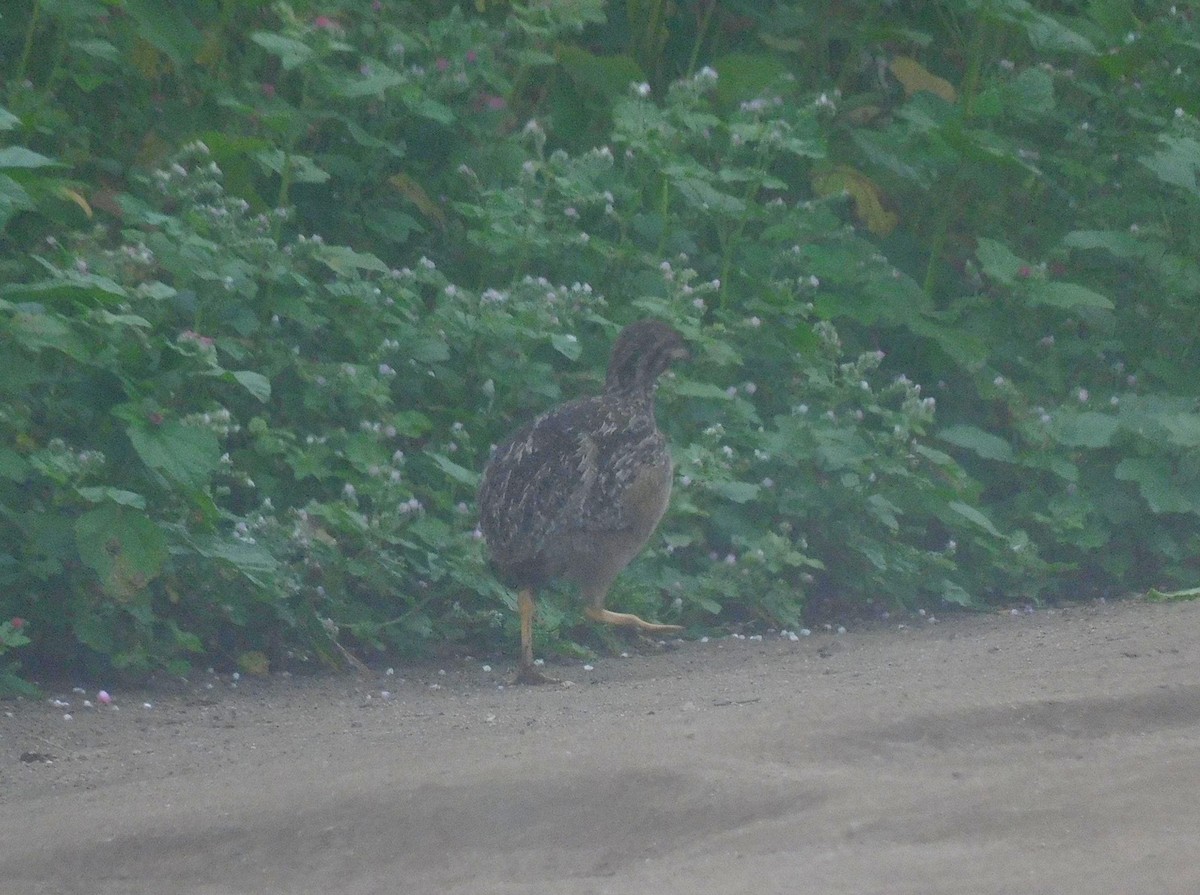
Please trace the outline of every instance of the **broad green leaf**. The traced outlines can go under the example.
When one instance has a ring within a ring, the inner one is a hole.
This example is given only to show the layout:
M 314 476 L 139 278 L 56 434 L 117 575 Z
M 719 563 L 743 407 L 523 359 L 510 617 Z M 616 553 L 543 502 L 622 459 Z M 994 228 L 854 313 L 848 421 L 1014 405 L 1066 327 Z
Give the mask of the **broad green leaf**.
M 134 492 L 107 486 L 98 487 L 81 487 L 76 490 L 79 496 L 91 503 L 102 503 L 106 501 L 110 501 L 115 504 L 141 510 L 146 509 L 146 502 L 143 496 Z
M 1012 448 L 1008 441 L 972 425 L 963 424 L 950 427 L 937 433 L 940 439 L 956 446 L 968 449 L 986 459 L 1007 462 L 1013 462 L 1015 458 Z
M 1079 250 L 1104 250 L 1118 258 L 1131 258 L 1141 254 L 1142 248 L 1138 239 L 1127 231 L 1082 230 L 1069 232 L 1063 239 L 1063 246 Z
M 271 396 L 271 382 L 263 375 L 253 371 L 244 370 L 240 371 L 231 371 L 230 375 L 252 395 L 261 402 L 267 402 Z
M 356 271 L 363 270 L 378 272 L 385 272 L 389 269 L 380 259 L 371 253 L 357 252 L 345 246 L 333 245 L 323 245 L 315 253 L 315 257 L 339 275 L 348 275 Z
M 142 425 L 131 426 L 125 429 L 135 450 L 144 463 L 151 468 L 180 483 L 197 487 L 205 485 L 220 461 L 220 446 L 216 436 L 211 430 L 170 420 L 157 427 Z
M 1120 427 L 1120 423 L 1116 417 L 1093 411 L 1076 412 L 1070 411 L 1063 411 L 1055 415 L 1049 429 L 1051 436 L 1059 443 L 1065 446 L 1096 449 L 1109 446 Z
M 1160 135 L 1159 140 L 1165 147 L 1154 154 L 1140 157 L 1141 163 L 1148 168 L 1164 183 L 1180 187 L 1194 196 L 1200 196 L 1200 188 L 1197 184 L 1197 175 L 1200 171 L 1200 141 L 1192 137 L 1180 137 L 1172 135 Z
M 693 398 L 716 400 L 730 400 L 733 396 L 725 389 L 711 383 L 694 381 L 677 375 L 670 383 L 669 388 L 672 393 L 681 396 Z
M 551 337 L 551 343 L 555 350 L 572 361 L 576 360 L 581 356 L 582 348 L 577 337 L 572 334 L 553 334 Z
M 20 119 L 5 108 L 0 107 L 0 130 L 5 131 L 15 129 L 20 123 Z
M 168 556 L 166 537 L 157 524 L 140 511 L 113 503 L 107 503 L 79 517 L 75 525 L 76 541 L 80 556 L 97 574 L 107 592 L 120 600 L 128 600 L 140 593 L 160 572 Z
M 761 490 L 761 486 L 755 483 L 729 481 L 731 482 L 708 482 L 705 487 L 710 491 L 734 503 L 743 504 L 756 498 Z
M 137 24 L 137 34 L 170 58 L 178 68 L 193 60 L 200 47 L 202 39 L 200 33 L 186 14 L 181 4 L 165 3 L 160 0 L 124 0 L 123 9 Z
M 59 164 L 52 159 L 21 146 L 11 146 L 0 149 L 0 169 L 28 169 L 49 166 Z
M 978 238 L 976 254 L 984 274 L 991 279 L 1005 285 L 1012 285 L 1017 281 L 1019 270 L 1029 267 L 1028 263 L 1016 255 L 1004 244 L 988 238 Z
M 1114 306 L 1113 302 L 1105 296 L 1078 284 L 1062 282 L 1050 282 L 1035 280 L 1029 283 L 1028 297 L 1031 304 L 1048 306 L 1070 311 L 1085 309 L 1096 309 L 1111 310 Z
M 314 50 L 300 41 L 278 34 L 267 32 L 257 32 L 250 37 L 253 41 L 273 55 L 279 58 L 284 69 L 290 70 L 308 61 L 314 54 Z
M 628 91 L 630 84 L 645 81 L 645 75 L 635 61 L 627 55 L 600 56 L 572 44 L 564 43 L 557 50 L 560 62 L 566 72 L 581 90 L 593 91 L 610 98 L 622 96 Z
M 431 452 L 427 454 L 450 478 L 462 484 L 474 488 L 478 486 L 479 474 L 452 461 L 444 455 Z
M 1014 112 L 1020 116 L 1037 117 L 1053 111 L 1055 104 L 1053 79 L 1049 73 L 1040 68 L 1031 67 L 1023 70 L 1008 86 L 1008 98 Z
M 43 304 L 62 302 L 74 305 L 96 304 L 113 305 L 127 301 L 129 297 L 127 290 L 108 278 L 94 274 L 84 274 L 62 279 L 43 280 L 31 283 L 13 283 L 0 288 L 0 296 L 12 302 L 35 302 Z
M 1163 458 L 1138 457 L 1123 459 L 1113 473 L 1118 480 L 1134 482 L 1153 513 L 1194 513 L 1200 515 L 1200 481 L 1193 479 L 1189 481 L 1180 480 L 1173 473 L 1171 461 Z
M 1094 45 L 1085 37 L 1046 13 L 1037 12 L 1032 15 L 1030 20 L 1024 23 L 1025 31 L 1034 50 L 1040 52 L 1058 52 L 1091 56 L 1097 54 Z
M 1002 537 L 1001 533 L 984 513 L 974 507 L 958 501 L 952 501 L 947 506 L 951 510 L 995 537 Z

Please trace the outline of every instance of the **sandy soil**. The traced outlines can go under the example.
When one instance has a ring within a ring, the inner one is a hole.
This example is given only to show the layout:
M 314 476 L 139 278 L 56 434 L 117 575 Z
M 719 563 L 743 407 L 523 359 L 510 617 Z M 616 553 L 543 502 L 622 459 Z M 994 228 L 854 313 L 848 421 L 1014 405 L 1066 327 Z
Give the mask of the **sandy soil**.
M 550 669 L 575 681 L 572 687 L 504 688 L 512 663 L 486 671 L 478 660 L 445 668 L 398 669 L 395 675 L 230 681 L 226 675 L 150 692 L 114 694 L 118 708 L 85 709 L 80 693 L 57 693 L 69 709 L 45 701 L 0 703 L 0 890 L 15 895 L 222 893 L 787 893 L 1196 895 L 1200 884 L 1200 606 L 1123 603 L 981 617 L 966 616 L 803 637 L 688 643 L 664 652 Z

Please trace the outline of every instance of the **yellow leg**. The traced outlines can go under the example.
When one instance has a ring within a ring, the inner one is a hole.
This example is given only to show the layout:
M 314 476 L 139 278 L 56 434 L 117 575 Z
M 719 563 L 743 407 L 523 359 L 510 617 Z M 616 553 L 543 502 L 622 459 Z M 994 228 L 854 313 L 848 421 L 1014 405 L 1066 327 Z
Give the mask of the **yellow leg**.
M 558 683 L 555 679 L 546 676 L 536 669 L 534 665 L 532 642 L 532 624 L 535 611 L 535 605 L 532 589 L 522 588 L 518 595 L 518 608 L 520 619 L 521 650 L 518 670 L 514 683 L 523 684 L 535 684 Z
M 613 625 L 634 627 L 641 631 L 649 633 L 671 633 L 683 630 L 682 626 L 647 622 L 634 614 L 612 612 L 606 609 L 590 606 L 585 608 L 585 613 L 587 617 L 595 621 Z

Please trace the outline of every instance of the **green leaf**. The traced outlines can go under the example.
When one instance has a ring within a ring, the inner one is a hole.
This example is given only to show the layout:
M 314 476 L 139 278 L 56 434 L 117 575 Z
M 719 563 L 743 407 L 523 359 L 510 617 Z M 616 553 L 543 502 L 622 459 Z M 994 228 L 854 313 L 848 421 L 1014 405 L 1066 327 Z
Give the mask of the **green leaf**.
M 1062 240 L 1064 247 L 1080 250 L 1104 250 L 1118 258 L 1131 258 L 1141 254 L 1141 246 L 1137 238 L 1125 231 L 1082 230 L 1069 233 Z
M 20 119 L 5 108 L 0 107 L 0 130 L 7 131 L 12 130 L 20 125 Z
M 479 474 L 452 461 L 444 455 L 430 452 L 426 454 L 452 479 L 471 488 L 477 488 L 479 479 Z
M 58 164 L 54 160 L 21 146 L 11 146 L 0 149 L 0 169 L 28 169 L 49 166 Z
M 1004 439 L 971 425 L 962 424 L 949 427 L 937 434 L 940 439 L 954 445 L 971 450 L 984 459 L 1012 462 L 1016 459 L 1011 445 Z
M 1200 170 L 1200 140 L 1190 137 L 1179 137 L 1172 135 L 1160 135 L 1159 140 L 1165 147 L 1152 155 L 1142 156 L 1139 161 L 1165 183 L 1180 187 L 1195 196 L 1200 196 L 1200 188 L 1197 184 L 1197 175 Z
M 1029 267 L 1028 263 L 1016 255 L 1002 243 L 988 238 L 978 238 L 976 254 L 985 275 L 1003 285 L 1012 285 L 1016 282 L 1019 270 L 1023 267 Z
M 719 482 L 709 482 L 705 484 L 706 489 L 719 496 L 734 503 L 743 504 L 755 499 L 761 491 L 761 486 L 755 483 L 738 482 L 734 481 Z
M 240 371 L 231 371 L 230 375 L 253 396 L 263 403 L 267 402 L 271 396 L 271 382 L 263 375 L 253 371 L 244 370 Z
M 995 537 L 1002 537 L 1001 533 L 986 515 L 977 509 L 959 501 L 951 501 L 947 506 L 951 510 Z
M 1009 100 L 1014 112 L 1023 117 L 1034 117 L 1044 115 L 1054 110 L 1055 104 L 1053 79 L 1049 73 L 1040 68 L 1031 67 L 1023 70 L 1008 86 Z
M 559 62 L 580 90 L 597 92 L 604 96 L 611 98 L 623 96 L 629 89 L 629 84 L 644 81 L 645 75 L 635 61 L 626 55 L 599 56 L 575 45 L 563 43 L 558 49 Z
M 677 374 L 675 378 L 670 381 L 669 390 L 676 395 L 693 398 L 728 401 L 733 397 L 727 390 L 710 383 L 691 380 Z
M 99 487 L 81 487 L 76 490 L 79 496 L 91 503 L 101 503 L 109 501 L 118 505 L 130 507 L 141 510 L 146 509 L 146 502 L 144 497 L 137 493 L 108 486 Z
M 1069 311 L 1074 311 L 1085 308 L 1111 310 L 1114 306 L 1113 302 L 1107 297 L 1085 287 L 1073 283 L 1036 281 L 1029 282 L 1028 297 L 1030 304 L 1049 306 Z
M 1049 430 L 1051 435 L 1058 443 L 1068 447 L 1075 447 L 1096 449 L 1109 446 L 1120 427 L 1120 423 L 1116 417 L 1093 411 L 1077 412 L 1063 411 L 1055 415 Z
M 357 252 L 345 246 L 331 245 L 323 245 L 314 253 L 315 257 L 336 273 L 345 276 L 357 271 L 364 270 L 378 272 L 387 272 L 388 268 L 380 259 L 371 253 Z
M 202 39 L 200 33 L 185 13 L 181 4 L 164 3 L 159 0 L 124 0 L 123 9 L 138 25 L 137 34 L 170 58 L 177 67 L 182 67 L 193 59 L 199 50 Z
M 168 557 L 167 540 L 158 525 L 141 512 L 113 503 L 108 503 L 81 516 L 75 523 L 76 540 L 80 558 L 97 573 L 107 593 L 121 600 L 128 600 L 142 592 L 153 578 L 159 574 Z
M 257 32 L 250 37 L 253 41 L 273 55 L 279 58 L 284 69 L 289 70 L 307 62 L 314 54 L 314 50 L 304 43 L 282 35 L 268 32 Z
M 572 334 L 553 334 L 551 337 L 551 343 L 555 350 L 570 360 L 575 361 L 581 356 L 582 348 L 577 337 Z
M 147 466 L 180 483 L 198 487 L 204 485 L 218 466 L 220 458 L 220 446 L 215 434 L 208 429 L 187 425 L 177 421 L 169 421 L 156 428 L 141 425 L 127 427 L 126 432 L 135 450 Z
M 1123 459 L 1113 472 L 1117 480 L 1135 482 L 1143 498 L 1154 513 L 1192 513 L 1200 515 L 1200 482 L 1195 479 L 1188 481 L 1174 475 L 1171 464 L 1168 460 L 1159 458 L 1139 457 Z

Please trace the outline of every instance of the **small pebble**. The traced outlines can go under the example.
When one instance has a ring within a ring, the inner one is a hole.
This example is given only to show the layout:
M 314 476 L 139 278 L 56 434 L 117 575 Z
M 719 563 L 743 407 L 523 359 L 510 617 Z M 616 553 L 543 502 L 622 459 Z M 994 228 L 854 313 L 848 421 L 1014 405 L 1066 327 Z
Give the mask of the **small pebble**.
M 396 673 L 395 672 L 394 668 L 391 667 L 387 668 L 385 674 L 388 676 L 392 676 Z
M 437 683 L 433 683 L 429 685 L 429 689 L 436 690 L 440 690 L 442 685 Z
M 699 642 L 703 644 L 704 643 L 708 643 L 709 641 L 709 637 L 707 636 L 702 636 Z
M 241 678 L 240 672 L 234 672 L 232 675 L 232 680 L 236 682 L 240 680 L 240 676 Z
M 386 690 L 382 690 L 380 693 L 380 697 L 385 700 L 390 699 L 392 695 L 390 691 Z
M 440 677 L 441 676 L 445 676 L 447 673 L 445 669 L 439 669 L 438 673 Z
M 812 631 L 808 628 L 802 628 L 799 632 L 801 636 L 807 637 L 811 635 Z
M 145 709 L 152 709 L 153 707 L 151 703 L 149 702 L 144 702 L 142 707 Z
M 788 636 L 788 640 L 792 642 L 798 642 L 800 638 L 795 632 L 789 632 Z
M 543 659 L 535 659 L 533 664 L 537 667 L 543 667 L 545 663 Z
M 86 708 L 94 708 L 93 703 L 89 700 L 85 699 L 82 704 Z
M 836 628 L 838 635 L 847 633 L 847 629 L 843 626 L 838 626 L 837 630 Z
M 763 640 L 763 636 L 760 634 L 755 635 L 751 635 L 748 639 L 751 641 L 755 641 L 760 642 Z
M 54 707 L 59 708 L 68 708 L 70 705 L 70 703 L 66 701 L 58 699 L 54 699 L 51 703 Z
M 86 692 L 83 687 L 72 687 L 74 693 L 83 695 Z
M 594 666 L 590 664 L 586 664 L 584 665 L 583 666 L 583 670 L 588 671 L 594 671 Z
M 482 666 L 482 671 L 487 672 L 491 672 L 492 670 L 492 666 L 486 664 Z
M 63 716 L 63 720 L 68 722 L 73 720 L 73 718 L 72 714 L 68 713 L 64 713 Z
M 630 654 L 627 652 L 623 652 L 619 654 L 621 658 L 630 658 Z

